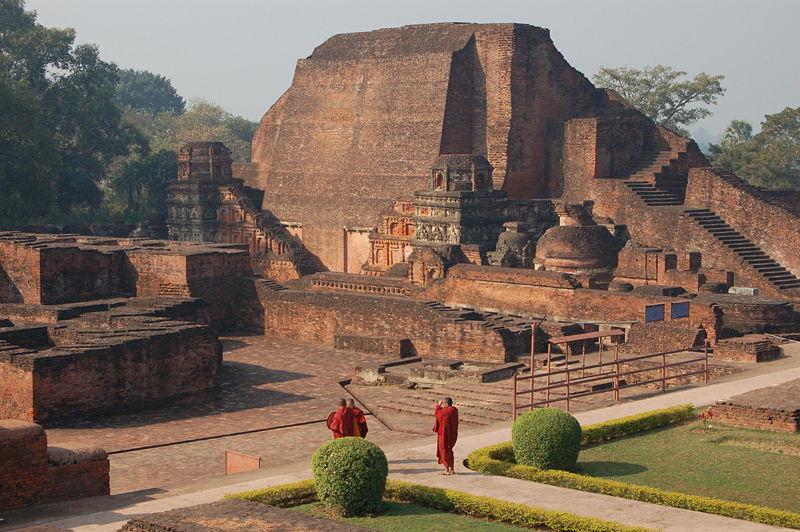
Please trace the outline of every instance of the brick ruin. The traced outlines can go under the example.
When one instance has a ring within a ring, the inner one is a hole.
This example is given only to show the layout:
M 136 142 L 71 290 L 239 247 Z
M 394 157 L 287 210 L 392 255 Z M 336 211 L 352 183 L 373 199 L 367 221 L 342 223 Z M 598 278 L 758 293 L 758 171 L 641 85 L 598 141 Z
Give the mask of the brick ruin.
M 298 63 L 292 85 L 265 114 L 253 141 L 251 163 L 233 164 L 229 150 L 220 142 L 190 142 L 178 154 L 178 174 L 167 190 L 167 240 L 0 232 L 0 416 L 47 424 L 144 408 L 210 389 L 221 360 L 219 331 L 242 330 L 423 362 L 421 374 L 446 374 L 460 365 L 479 375 L 506 378 L 522 366 L 534 335 L 538 353 L 552 337 L 614 329 L 624 331 L 623 355 L 693 349 L 708 343 L 720 360 L 759 362 L 781 355 L 770 333 L 797 331 L 800 263 L 794 251 L 799 206 L 712 169 L 694 142 L 656 125 L 610 91 L 596 88 L 564 60 L 545 29 L 515 24 L 431 24 L 333 36 Z
M 0 416 L 42 423 L 51 423 L 77 417 L 132 410 L 209 389 L 221 361 L 221 346 L 217 337 L 219 329 L 256 327 L 262 320 L 256 301 L 248 253 L 242 246 L 180 243 L 142 239 L 122 239 L 4 232 L 0 234 Z
M 725 401 L 719 401 L 710 408 L 716 422 L 739 427 L 773 431 L 795 433 L 800 432 L 800 380 L 796 379 L 779 385 L 758 389 L 733 397 Z
M 47 436 L 43 428 L 37 424 L 13 419 L 4 419 L 0 417 L 0 487 L 0 510 L 9 510 L 42 503 L 70 500 L 78 498 L 109 494 L 109 462 L 105 450 L 93 448 L 77 448 L 47 447 Z

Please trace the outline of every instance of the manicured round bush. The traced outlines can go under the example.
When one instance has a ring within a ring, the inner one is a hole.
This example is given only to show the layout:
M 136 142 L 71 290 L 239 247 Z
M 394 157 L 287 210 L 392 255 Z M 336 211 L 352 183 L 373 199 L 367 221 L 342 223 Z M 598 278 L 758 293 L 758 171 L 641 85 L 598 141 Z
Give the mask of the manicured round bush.
M 581 427 L 577 420 L 569 413 L 553 408 L 541 408 L 525 413 L 514 422 L 512 429 L 512 441 L 516 463 L 532 466 L 541 469 L 559 469 L 566 470 L 573 469 L 576 464 L 581 442 Z
M 382 501 L 388 473 L 388 464 L 384 453 L 378 446 L 362 438 L 347 437 L 333 440 L 321 446 L 315 453 L 312 460 L 315 487 L 319 500 L 335 512 L 344 516 L 358 516 L 379 513 L 382 508 Z

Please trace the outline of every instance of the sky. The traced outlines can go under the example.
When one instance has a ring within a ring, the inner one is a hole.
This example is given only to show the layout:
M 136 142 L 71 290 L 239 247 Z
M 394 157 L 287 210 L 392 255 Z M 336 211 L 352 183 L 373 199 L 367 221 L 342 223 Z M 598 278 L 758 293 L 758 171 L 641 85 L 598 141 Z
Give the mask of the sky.
M 97 44 L 104 58 L 124 68 L 144 69 L 169 77 L 181 96 L 205 98 L 236 114 L 256 121 L 290 85 L 297 59 L 309 56 L 315 47 L 333 34 L 431 22 L 518 22 L 549 28 L 556 47 L 574 67 L 590 77 L 602 66 L 639 67 L 661 63 L 694 75 L 700 72 L 725 75 L 726 94 L 713 109 L 713 115 L 689 128 L 698 140 L 719 135 L 733 119 L 745 119 L 757 127 L 765 115 L 800 105 L 800 30 L 800 1 L 796 0 L 572 0 L 441 0 L 318 0 L 212 0 L 27 0 L 27 8 L 37 10 L 42 25 L 77 29 L 77 41 Z

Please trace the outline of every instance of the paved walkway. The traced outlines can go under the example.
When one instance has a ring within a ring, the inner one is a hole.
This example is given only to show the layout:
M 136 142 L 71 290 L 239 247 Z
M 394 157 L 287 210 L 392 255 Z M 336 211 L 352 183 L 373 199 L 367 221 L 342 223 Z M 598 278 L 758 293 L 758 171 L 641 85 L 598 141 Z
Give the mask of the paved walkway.
M 695 512 L 501 477 L 491 477 L 463 471 L 458 476 L 444 477 L 438 475 L 438 466 L 429 458 L 435 454 L 434 440 L 430 436 L 423 445 L 388 445 L 384 447 L 391 464 L 390 477 L 434 486 L 449 487 L 471 493 L 525 503 L 544 508 L 567 511 L 582 515 L 599 517 L 624 523 L 671 531 L 698 530 L 775 530 L 775 528 L 748 522 Z M 270 472 L 261 471 L 223 479 L 194 492 L 152 500 L 146 491 L 39 507 L 9 514 L 8 526 L 50 522 L 55 526 L 88 532 L 116 530 L 128 519 L 134 516 L 215 501 L 225 494 L 309 478 L 308 460 Z M 751 390 L 800 378 L 800 368 L 793 368 L 739 380 L 674 391 L 639 400 L 577 414 L 579 421 L 588 424 L 688 402 L 703 406 Z M 457 464 L 473 449 L 510 439 L 510 424 L 463 433 L 456 450 Z M 800 356 L 800 344 L 793 344 L 788 348 L 793 356 Z

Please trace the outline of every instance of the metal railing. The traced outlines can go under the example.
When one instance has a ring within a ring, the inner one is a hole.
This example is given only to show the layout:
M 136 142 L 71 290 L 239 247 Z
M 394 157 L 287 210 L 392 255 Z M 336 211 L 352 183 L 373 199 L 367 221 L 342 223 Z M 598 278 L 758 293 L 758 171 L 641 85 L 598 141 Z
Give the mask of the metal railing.
M 566 402 L 566 410 L 570 412 L 570 402 L 575 399 L 603 393 L 613 393 L 615 401 L 619 401 L 619 390 L 659 383 L 662 391 L 666 391 L 667 381 L 702 374 L 704 383 L 708 383 L 708 366 L 709 346 L 706 342 L 702 356 L 686 360 L 667 362 L 667 356 L 688 351 L 683 349 L 659 353 L 619 358 L 618 348 L 614 350 L 614 360 L 603 362 L 601 357 L 599 362 L 570 369 L 569 364 L 569 354 L 565 354 L 565 369 L 552 371 L 550 352 L 548 355 L 548 371 L 537 375 L 532 364 L 531 374 L 522 376 L 515 374 L 513 378 L 512 415 L 515 420 L 519 411 L 544 406 L 548 407 L 553 403 Z M 620 381 L 631 375 L 660 370 L 660 377 L 620 385 Z M 642 360 L 660 360 L 658 365 L 621 371 L 619 365 Z M 574 393 L 576 386 L 584 390 L 584 385 L 600 381 L 610 382 L 611 387 L 600 389 L 591 389 Z M 667 374 L 667 369 L 688 366 L 699 362 L 703 362 L 703 369 Z M 530 395 L 530 403 L 518 404 L 518 396 L 523 394 Z M 550 393 L 555 390 L 564 390 L 564 396 L 552 398 Z M 520 391 L 520 382 L 530 381 L 530 386 Z M 535 401 L 534 397 L 537 392 L 545 395 L 543 400 Z M 545 379 L 545 385 L 536 387 L 536 379 Z M 553 377 L 564 377 L 553 382 Z M 592 375 L 592 370 L 598 370 Z

